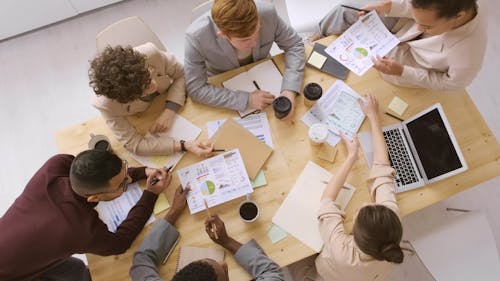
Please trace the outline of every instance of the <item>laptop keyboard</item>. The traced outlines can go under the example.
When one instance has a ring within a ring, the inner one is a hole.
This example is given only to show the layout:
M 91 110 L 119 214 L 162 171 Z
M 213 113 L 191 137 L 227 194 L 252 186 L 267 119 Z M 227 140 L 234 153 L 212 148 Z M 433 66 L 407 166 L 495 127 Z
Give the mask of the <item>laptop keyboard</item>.
M 418 175 L 413 166 L 410 157 L 409 152 L 405 148 L 405 144 L 403 140 L 402 132 L 398 129 L 394 129 L 392 130 L 384 131 L 383 133 L 387 146 L 390 158 L 391 165 L 396 171 L 396 175 L 395 180 L 397 185 L 396 192 L 404 191 L 404 185 L 406 185 L 420 181 L 419 180 Z

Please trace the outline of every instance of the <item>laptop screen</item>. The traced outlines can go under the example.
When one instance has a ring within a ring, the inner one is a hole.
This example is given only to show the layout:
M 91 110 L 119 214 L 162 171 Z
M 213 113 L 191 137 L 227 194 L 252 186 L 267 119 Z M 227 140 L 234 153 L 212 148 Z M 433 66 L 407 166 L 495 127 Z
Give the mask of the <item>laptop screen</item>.
M 407 123 L 406 126 L 413 142 L 413 144 L 417 152 L 426 175 L 429 180 L 460 168 L 462 168 L 462 164 L 457 153 L 438 109 L 436 108 Z

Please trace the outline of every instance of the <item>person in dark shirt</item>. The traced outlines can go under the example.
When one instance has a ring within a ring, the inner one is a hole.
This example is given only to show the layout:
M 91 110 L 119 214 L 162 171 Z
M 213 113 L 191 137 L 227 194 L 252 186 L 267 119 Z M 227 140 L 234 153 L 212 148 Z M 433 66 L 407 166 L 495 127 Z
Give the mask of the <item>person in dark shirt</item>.
M 115 255 L 125 252 L 143 228 L 150 216 L 158 196 L 170 183 L 171 176 L 166 169 L 155 169 L 143 167 L 128 168 L 128 163 L 109 151 L 86 150 L 76 156 L 61 154 L 52 157 L 36 172 L 21 194 L 0 220 L 0 281 L 56 280 L 91 280 L 88 270 L 81 261 L 71 257 L 74 253 L 91 253 L 99 255 Z M 129 212 L 127 217 L 117 229 L 115 233 L 109 232 L 107 227 L 99 218 L 98 214 L 94 208 L 99 201 L 108 201 L 118 197 L 126 191 L 128 184 L 145 178 L 148 187 L 143 193 L 139 201 Z M 151 184 L 156 177 L 157 183 Z

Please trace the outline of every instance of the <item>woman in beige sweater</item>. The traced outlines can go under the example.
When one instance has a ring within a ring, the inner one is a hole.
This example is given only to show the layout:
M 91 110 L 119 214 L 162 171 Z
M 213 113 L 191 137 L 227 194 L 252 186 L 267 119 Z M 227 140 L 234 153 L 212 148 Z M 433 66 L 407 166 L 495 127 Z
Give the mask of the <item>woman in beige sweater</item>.
M 341 167 L 330 180 L 322 196 L 318 216 L 320 232 L 325 244 L 321 252 L 315 260 L 316 269 L 320 280 L 384 280 L 396 265 L 403 261 L 403 253 L 400 244 L 402 237 L 402 226 L 398 215 L 399 211 L 394 192 L 394 175 L 395 171 L 390 165 L 385 141 L 382 132 L 379 117 L 378 100 L 372 96 L 368 96 L 365 102 L 360 101 L 360 105 L 370 122 L 373 141 L 374 155 L 374 161 L 368 178 L 370 191 L 374 203 L 361 207 L 355 218 L 352 234 L 346 233 L 343 226 L 345 214 L 335 201 L 357 157 L 359 144 L 356 136 L 350 141 L 343 135 L 343 141 L 348 151 L 348 157 Z

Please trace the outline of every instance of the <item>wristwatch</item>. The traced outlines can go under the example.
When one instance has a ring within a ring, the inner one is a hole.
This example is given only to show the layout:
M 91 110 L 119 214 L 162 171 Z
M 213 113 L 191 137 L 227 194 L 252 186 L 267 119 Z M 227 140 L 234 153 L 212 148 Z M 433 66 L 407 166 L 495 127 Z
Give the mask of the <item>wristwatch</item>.
M 180 140 L 181 152 L 186 152 L 187 150 L 185 146 L 185 140 Z

